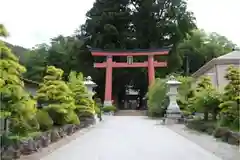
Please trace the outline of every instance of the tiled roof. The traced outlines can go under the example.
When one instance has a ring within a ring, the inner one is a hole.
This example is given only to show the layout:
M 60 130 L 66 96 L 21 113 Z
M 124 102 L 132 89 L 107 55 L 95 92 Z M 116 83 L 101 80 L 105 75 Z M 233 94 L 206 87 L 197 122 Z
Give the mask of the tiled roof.
M 224 65 L 238 64 L 239 66 L 240 62 L 240 51 L 235 51 L 231 52 L 222 56 L 213 59 L 207 63 L 194 73 L 191 75 L 195 78 L 196 78 L 202 75 L 208 70 L 215 66 L 216 65 L 221 65 L 226 64 Z
M 221 60 L 222 59 L 240 59 L 240 51 L 234 51 L 232 52 L 231 52 L 225 55 L 218 57 L 217 59 Z

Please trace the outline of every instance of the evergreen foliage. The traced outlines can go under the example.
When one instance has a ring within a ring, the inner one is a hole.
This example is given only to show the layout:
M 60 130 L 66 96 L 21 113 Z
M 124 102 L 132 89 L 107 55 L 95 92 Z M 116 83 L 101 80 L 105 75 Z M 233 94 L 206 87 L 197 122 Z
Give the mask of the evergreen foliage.
M 225 77 L 229 82 L 227 86 L 225 87 L 225 91 L 223 97 L 223 103 L 220 104 L 221 112 L 221 125 L 226 126 L 230 126 L 231 128 L 239 130 L 239 125 L 240 118 L 239 114 L 240 106 L 240 94 L 239 96 L 240 90 L 240 69 L 236 67 L 230 66 L 228 69 L 228 71 Z
M 0 37 L 7 37 L 8 35 L 8 33 L 4 25 L 2 24 L 0 24 Z
M 178 89 L 178 100 L 177 100 L 180 107 L 180 109 L 184 110 L 185 111 L 192 112 L 188 109 L 189 103 L 189 99 L 193 97 L 193 90 L 192 88 L 193 78 L 191 77 L 177 76 L 176 79 L 181 82 L 181 83 Z
M 27 54 L 29 55 L 26 61 L 25 65 L 27 69 L 27 71 L 24 75 L 25 78 L 30 79 L 37 82 L 41 82 L 43 79 L 44 75 L 46 71 L 47 62 L 48 52 L 48 46 L 45 44 L 41 44 L 43 45 L 38 45 L 32 50 L 26 53 Z
M 197 84 L 196 88 L 196 92 L 200 92 L 204 90 L 210 88 L 208 89 L 213 89 L 212 82 L 211 84 L 211 79 L 207 76 L 202 76 Z
M 184 70 L 185 74 L 190 74 L 195 72 L 202 66 L 209 61 L 224 54 L 231 52 L 233 48 L 235 48 L 236 45 L 225 37 L 220 35 L 216 33 L 211 33 L 209 34 L 202 30 L 192 30 L 190 34 L 186 35 L 188 36 L 182 40 L 178 45 L 178 51 L 180 54 L 181 58 L 183 61 L 182 69 Z
M 40 75 L 42 75 L 44 67 L 44 63 L 55 66 L 64 70 L 64 81 L 68 78 L 69 73 L 73 70 L 91 76 L 99 86 L 96 89 L 98 96 L 103 99 L 104 95 L 104 69 L 100 70 L 96 70 L 92 65 L 94 61 L 100 62 L 105 61 L 105 57 L 97 57 L 93 58 L 89 52 L 88 47 L 103 49 L 117 50 L 140 49 L 155 49 L 167 46 L 171 46 L 169 55 L 165 57 L 155 57 L 155 59 L 160 61 L 164 60 L 168 61 L 168 67 L 163 69 L 162 68 L 156 69 L 156 75 L 161 78 L 174 71 L 185 73 L 188 75 L 194 72 L 205 63 L 213 58 L 226 53 L 233 44 L 223 36 L 214 33 L 210 34 L 206 34 L 202 31 L 196 30 L 195 19 L 193 14 L 187 10 L 187 4 L 185 0 L 140 0 L 96 0 L 92 8 L 86 14 L 86 22 L 72 36 L 58 36 L 52 40 L 47 50 L 47 57 L 43 56 L 44 47 L 37 47 L 31 52 L 37 52 L 36 56 L 30 56 L 27 63 L 27 68 L 29 73 L 25 74 L 27 78 L 37 81 L 41 80 Z M 140 89 L 140 94 L 143 98 L 148 89 L 148 82 L 146 69 L 140 68 L 116 70 L 113 73 L 113 96 L 123 97 L 125 85 L 131 82 L 136 89 Z M 134 62 L 142 62 L 147 60 L 146 57 L 134 57 Z M 126 57 L 118 56 L 120 57 L 114 57 L 114 61 L 126 61 Z M 137 80 L 141 78 L 141 82 Z
M 68 85 L 69 87 L 72 91 L 74 95 L 75 103 L 76 106 L 75 111 L 79 117 L 81 119 L 86 117 L 90 117 L 94 116 L 95 112 L 95 104 L 93 100 L 89 98 L 88 92 L 86 87 L 84 84 L 83 74 L 81 73 L 71 72 L 69 76 L 69 81 Z
M 212 85 L 210 78 L 206 76 L 202 76 L 197 84 L 195 91 L 195 95 L 192 100 L 191 105 L 194 110 L 198 112 L 204 112 L 204 120 L 208 120 L 209 113 L 212 113 L 213 119 L 216 120 L 216 117 L 220 110 L 219 107 L 219 105 L 221 101 L 221 94 L 218 92 L 216 90 Z
M 0 118 L 8 118 L 10 121 L 10 130 L 15 133 L 24 134 L 29 131 L 33 129 L 33 130 L 38 128 L 38 125 L 34 118 L 36 114 L 37 109 L 36 108 L 36 101 L 30 98 L 30 96 L 24 89 L 24 84 L 20 77 L 26 70 L 24 66 L 20 65 L 18 59 L 4 43 L 4 42 L 0 41 L 0 73 L 1 71 L 0 78 L 0 89 L 1 99 Z M 0 25 L 0 36 L 7 36 L 7 32 L 3 25 Z
M 43 110 L 38 110 L 36 116 L 37 119 L 40 127 L 40 130 L 45 131 L 51 129 L 51 128 L 53 125 L 53 121 L 49 115 L 47 111 Z
M 116 107 L 112 105 L 113 106 L 105 106 L 102 108 L 103 112 L 116 112 L 117 110 L 117 108 Z
M 161 79 L 157 78 L 154 83 L 154 84 L 151 85 L 147 94 L 148 102 L 147 100 L 148 106 L 148 115 L 152 117 L 163 117 L 165 113 L 168 103 L 167 90 L 168 88 L 166 84 L 166 80 Z
M 44 78 L 43 83 L 40 84 L 40 88 L 37 92 L 36 98 L 41 105 L 42 105 L 44 109 L 46 109 L 51 117 L 55 125 L 74 124 L 79 124 L 80 122 L 77 116 L 74 111 L 76 107 L 74 103 L 74 95 L 68 86 L 62 79 L 63 71 L 53 66 L 48 66 L 47 68 L 46 75 Z

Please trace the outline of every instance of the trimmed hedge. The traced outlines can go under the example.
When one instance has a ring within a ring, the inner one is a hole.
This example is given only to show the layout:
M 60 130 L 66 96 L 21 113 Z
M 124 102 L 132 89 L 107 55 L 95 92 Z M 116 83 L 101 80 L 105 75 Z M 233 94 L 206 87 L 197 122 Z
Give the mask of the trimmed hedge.
M 49 115 L 47 111 L 43 110 L 38 110 L 36 116 L 38 122 L 40 126 L 40 130 L 45 131 L 51 129 L 53 125 L 53 121 Z
M 114 106 L 105 106 L 102 108 L 103 112 L 116 112 L 117 110 L 118 109 Z

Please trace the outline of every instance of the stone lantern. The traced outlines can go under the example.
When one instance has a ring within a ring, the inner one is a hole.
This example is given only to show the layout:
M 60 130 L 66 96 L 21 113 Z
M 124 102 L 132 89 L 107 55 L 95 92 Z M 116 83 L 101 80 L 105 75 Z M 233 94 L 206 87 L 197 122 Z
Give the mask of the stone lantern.
M 91 77 L 89 75 L 84 82 L 84 84 L 87 88 L 89 97 L 91 100 L 92 98 L 95 94 L 96 93 L 92 90 L 96 87 L 97 87 L 96 83 L 93 82 Z
M 166 115 L 165 124 L 171 124 L 178 123 L 178 122 L 181 118 L 182 114 L 180 108 L 177 103 L 177 98 L 178 90 L 177 90 L 181 82 L 177 81 L 174 76 L 171 76 L 167 83 L 169 87 L 169 92 L 167 94 L 169 97 L 169 104 L 167 108 Z
M 97 87 L 96 83 L 93 82 L 91 77 L 89 76 L 85 79 L 84 84 L 87 88 L 88 92 L 88 98 L 91 99 L 92 99 L 92 98 L 95 94 L 96 93 L 92 90 L 96 87 Z M 100 122 L 99 121 L 97 114 L 94 115 L 95 123 L 96 123 Z

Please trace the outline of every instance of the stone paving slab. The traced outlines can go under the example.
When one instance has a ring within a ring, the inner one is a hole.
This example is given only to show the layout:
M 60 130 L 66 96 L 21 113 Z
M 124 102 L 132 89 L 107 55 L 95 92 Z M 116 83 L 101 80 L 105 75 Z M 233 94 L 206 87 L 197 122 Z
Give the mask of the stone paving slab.
M 144 117 L 136 116 L 132 117 L 124 116 L 116 116 L 112 117 L 108 117 L 103 124 L 99 125 L 80 137 L 55 151 L 49 155 L 40 160 L 112 160 L 221 160 L 217 156 L 205 150 L 196 144 L 176 133 L 164 126 L 156 125 L 155 120 L 148 120 Z

